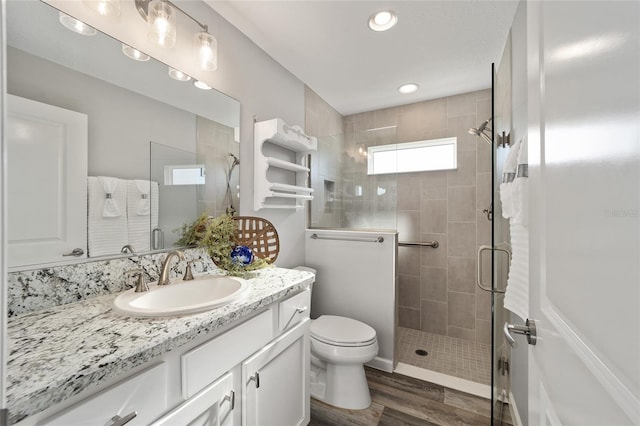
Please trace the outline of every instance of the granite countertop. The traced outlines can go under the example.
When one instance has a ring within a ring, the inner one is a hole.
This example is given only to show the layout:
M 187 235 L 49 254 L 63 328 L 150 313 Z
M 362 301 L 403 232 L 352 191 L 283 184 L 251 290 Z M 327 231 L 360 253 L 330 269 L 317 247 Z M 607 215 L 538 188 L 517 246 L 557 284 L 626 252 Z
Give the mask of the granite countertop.
M 310 272 L 277 268 L 267 268 L 257 272 L 254 278 L 249 279 L 250 289 L 242 299 L 211 311 L 178 317 L 156 318 L 136 318 L 119 315 L 111 309 L 117 293 L 10 318 L 8 323 L 9 345 L 9 356 L 7 368 L 7 403 L 11 424 L 44 410 L 81 392 L 88 387 L 116 377 L 196 338 L 246 316 L 259 309 L 300 290 L 312 283 L 314 277 Z

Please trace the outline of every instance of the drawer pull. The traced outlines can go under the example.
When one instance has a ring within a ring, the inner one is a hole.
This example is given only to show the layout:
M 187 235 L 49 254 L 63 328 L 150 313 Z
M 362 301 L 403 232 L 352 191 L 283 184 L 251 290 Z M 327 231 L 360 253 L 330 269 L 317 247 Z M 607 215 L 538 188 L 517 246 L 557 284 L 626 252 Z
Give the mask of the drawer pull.
M 123 426 L 132 420 L 137 416 L 137 413 L 138 412 L 134 411 L 122 417 L 118 415 L 113 416 L 105 425 L 106 426 Z
M 231 410 L 234 410 L 235 406 L 235 393 L 232 389 L 229 394 L 230 395 L 226 395 L 220 403 L 221 406 L 225 401 L 230 401 L 231 405 Z
M 256 372 L 255 375 L 254 375 L 249 378 L 249 382 L 254 381 L 255 381 L 256 385 L 256 389 L 260 387 L 260 385 L 259 372 Z
M 307 306 L 302 306 L 304 307 L 300 307 L 296 308 L 283 328 L 285 331 L 296 316 L 297 315 L 306 312 L 308 308 Z

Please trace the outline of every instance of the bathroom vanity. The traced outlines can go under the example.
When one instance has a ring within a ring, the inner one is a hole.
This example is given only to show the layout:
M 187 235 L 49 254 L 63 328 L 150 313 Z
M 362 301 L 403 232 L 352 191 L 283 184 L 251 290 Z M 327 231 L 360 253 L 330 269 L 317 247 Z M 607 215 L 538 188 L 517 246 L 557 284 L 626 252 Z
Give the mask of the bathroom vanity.
M 254 425 L 258 424 L 303 425 L 309 422 L 309 310 L 313 273 L 268 267 L 249 279 L 250 290 L 240 300 L 204 313 L 164 318 L 136 318 L 119 315 L 111 309 L 116 293 L 11 318 L 9 322 L 10 355 L 8 366 L 8 403 L 10 423 L 22 425 L 167 425 L 197 424 L 216 425 Z

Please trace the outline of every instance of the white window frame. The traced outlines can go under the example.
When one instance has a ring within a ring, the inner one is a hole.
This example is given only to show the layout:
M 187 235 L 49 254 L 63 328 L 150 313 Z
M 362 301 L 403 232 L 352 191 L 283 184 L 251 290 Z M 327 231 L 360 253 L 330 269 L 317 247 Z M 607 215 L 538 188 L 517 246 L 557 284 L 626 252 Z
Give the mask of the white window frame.
M 368 175 L 399 173 L 409 173 L 426 171 L 449 170 L 453 170 L 457 169 L 457 136 L 437 139 L 427 140 L 385 145 L 373 146 L 368 147 L 367 155 Z M 396 162 L 394 171 L 375 172 L 375 154 L 381 152 L 386 152 L 416 149 L 434 147 L 445 145 L 453 145 L 452 162 L 452 166 L 445 166 L 420 169 L 402 170 L 398 170 L 398 165 Z
M 190 185 L 197 185 L 204 184 L 204 182 L 184 183 L 174 183 L 174 170 L 195 169 L 201 169 L 201 176 L 203 179 L 206 175 L 206 170 L 204 164 L 194 164 L 192 165 L 164 165 L 164 177 L 165 185 L 168 186 L 181 185 L 179 186 Z

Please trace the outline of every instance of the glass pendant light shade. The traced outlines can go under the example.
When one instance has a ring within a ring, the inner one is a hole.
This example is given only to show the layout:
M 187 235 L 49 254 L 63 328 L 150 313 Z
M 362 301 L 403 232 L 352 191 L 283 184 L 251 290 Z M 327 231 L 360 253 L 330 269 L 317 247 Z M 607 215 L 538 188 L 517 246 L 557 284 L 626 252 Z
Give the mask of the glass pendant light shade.
M 148 6 L 148 37 L 150 41 L 162 47 L 172 48 L 175 44 L 176 38 L 176 11 L 166 0 L 152 0 Z
M 96 30 L 92 27 L 70 16 L 63 13 L 64 12 L 59 12 L 59 22 L 68 29 L 79 34 L 91 36 L 96 34 Z
M 194 52 L 199 68 L 205 71 L 215 71 L 217 68 L 217 40 L 210 34 L 204 31 L 196 33 L 194 37 Z
M 150 56 L 145 54 L 134 48 L 126 44 L 122 43 L 122 52 L 128 57 L 137 61 L 141 61 L 141 62 L 150 60 Z
M 97 13 L 102 16 L 108 17 L 112 17 L 119 16 L 121 8 L 120 4 L 120 0 L 84 0 L 84 4 L 93 10 Z

